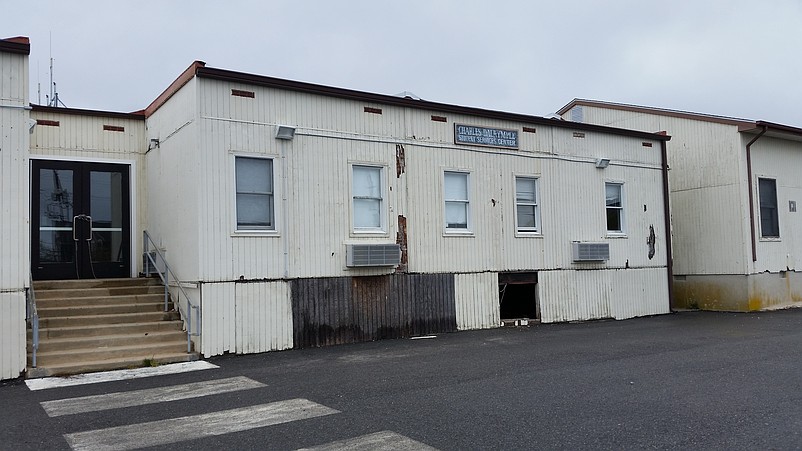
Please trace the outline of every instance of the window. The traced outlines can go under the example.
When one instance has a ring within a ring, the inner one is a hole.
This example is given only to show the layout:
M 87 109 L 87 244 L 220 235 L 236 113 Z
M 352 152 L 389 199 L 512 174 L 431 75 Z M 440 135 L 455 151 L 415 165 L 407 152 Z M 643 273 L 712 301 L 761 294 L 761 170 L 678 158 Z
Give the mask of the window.
M 607 226 L 607 232 L 614 233 L 623 234 L 624 230 L 623 193 L 623 185 L 619 183 L 605 183 L 606 220 Z
M 235 157 L 236 199 L 236 208 L 237 230 L 275 230 L 274 207 L 273 160 L 264 158 L 257 158 Z
M 537 184 L 537 179 L 529 177 L 516 177 L 516 204 L 517 230 L 520 232 L 539 232 L 539 226 L 538 207 L 536 190 Z
M 352 165 L 353 224 L 354 231 L 383 231 L 382 213 L 383 209 L 382 168 L 380 167 Z
M 779 227 L 777 201 L 776 179 L 758 178 L 760 213 L 761 237 L 766 238 L 780 238 Z
M 469 225 L 468 173 L 445 171 L 444 176 L 445 221 L 445 227 L 447 231 L 469 231 Z

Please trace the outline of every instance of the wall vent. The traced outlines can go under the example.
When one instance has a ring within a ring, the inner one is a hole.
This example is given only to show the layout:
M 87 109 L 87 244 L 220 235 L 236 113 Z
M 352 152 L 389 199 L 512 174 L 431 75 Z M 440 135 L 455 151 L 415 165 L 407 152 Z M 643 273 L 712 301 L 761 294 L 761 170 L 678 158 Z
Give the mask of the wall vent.
M 583 242 L 576 242 L 572 242 L 572 257 L 574 262 L 597 262 L 609 260 L 609 243 Z
M 352 267 L 389 266 L 396 266 L 400 264 L 401 254 L 400 245 L 394 244 L 350 244 L 346 245 L 346 267 Z

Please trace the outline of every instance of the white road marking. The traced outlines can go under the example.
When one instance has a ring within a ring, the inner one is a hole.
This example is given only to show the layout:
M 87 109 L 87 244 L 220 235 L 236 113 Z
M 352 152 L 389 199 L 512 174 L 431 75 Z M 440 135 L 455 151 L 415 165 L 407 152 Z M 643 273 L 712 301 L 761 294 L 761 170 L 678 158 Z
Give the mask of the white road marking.
M 83 374 L 65 377 L 52 377 L 26 380 L 26 384 L 30 390 L 39 390 L 112 381 L 124 380 L 201 370 L 219 368 L 218 366 L 205 361 L 197 361 L 163 365 L 156 367 L 152 367 Z
M 422 336 L 410 337 L 411 340 L 428 339 L 433 339 L 438 337 L 434 335 L 429 335 L 427 336 Z
M 266 385 L 243 376 L 225 379 L 199 382 L 156 388 L 63 399 L 41 402 L 41 405 L 50 417 L 98 411 L 151 404 L 186 399 L 262 387 Z
M 297 451 L 333 451 L 337 450 L 358 451 L 390 451 L 397 450 L 420 451 L 437 451 L 437 449 L 427 445 L 391 431 L 383 431 L 358 437 L 334 442 L 310 448 L 304 448 Z
M 73 450 L 126 450 L 167 444 L 206 437 L 220 435 L 338 413 L 340 411 L 303 399 L 294 399 L 283 401 L 205 414 L 168 419 L 150 422 L 68 434 L 63 435 Z

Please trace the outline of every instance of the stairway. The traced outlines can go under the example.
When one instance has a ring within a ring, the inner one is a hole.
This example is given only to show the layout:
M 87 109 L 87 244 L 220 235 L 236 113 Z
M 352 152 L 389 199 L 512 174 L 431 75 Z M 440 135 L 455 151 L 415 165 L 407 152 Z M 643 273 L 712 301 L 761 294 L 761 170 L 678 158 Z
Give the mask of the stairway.
M 158 278 L 128 278 L 55 281 L 37 281 L 33 283 L 39 317 L 39 346 L 37 354 L 37 368 L 32 368 L 32 331 L 28 330 L 28 377 L 58 376 L 197 360 L 197 353 L 187 353 L 187 336 L 178 313 L 172 310 L 172 303 L 168 304 L 170 311 L 164 312 L 164 289 Z

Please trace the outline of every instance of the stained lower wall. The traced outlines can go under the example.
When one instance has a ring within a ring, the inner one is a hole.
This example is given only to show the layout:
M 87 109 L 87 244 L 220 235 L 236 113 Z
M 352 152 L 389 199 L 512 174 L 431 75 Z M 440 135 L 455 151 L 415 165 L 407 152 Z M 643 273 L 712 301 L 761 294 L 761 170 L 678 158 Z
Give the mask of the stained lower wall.
M 289 282 L 292 302 L 294 347 L 301 348 L 414 336 L 455 331 L 457 327 L 455 303 L 455 276 L 451 274 L 394 274 L 377 276 L 296 279 Z
M 716 311 L 753 311 L 794 307 L 802 307 L 802 272 L 794 271 L 785 271 L 777 273 L 764 273 L 748 275 L 698 275 L 676 276 L 674 280 L 674 306 L 678 308 L 695 308 Z

